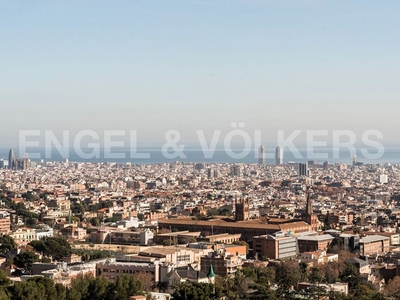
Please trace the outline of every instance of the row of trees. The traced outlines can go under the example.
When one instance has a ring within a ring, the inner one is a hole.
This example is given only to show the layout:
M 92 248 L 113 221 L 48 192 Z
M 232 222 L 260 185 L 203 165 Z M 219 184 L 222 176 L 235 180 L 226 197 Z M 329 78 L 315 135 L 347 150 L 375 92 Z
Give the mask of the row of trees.
M 2 235 L 0 238 L 0 256 L 7 257 L 7 265 L 14 264 L 20 269 L 13 275 L 30 274 L 33 262 L 43 262 L 60 261 L 65 257 L 73 253 L 81 256 L 84 261 L 88 260 L 105 258 L 109 256 L 109 251 L 94 250 L 86 249 L 72 249 L 70 244 L 65 239 L 58 237 L 46 237 L 40 240 L 36 240 L 29 243 L 29 245 L 33 247 L 34 251 L 23 251 L 18 254 L 8 255 L 10 251 L 17 248 L 17 246 L 13 238 L 8 235 Z M 42 254 L 42 259 L 39 259 L 38 253 Z
M 303 293 L 304 299 L 317 299 L 322 296 L 326 296 L 330 299 L 343 300 L 367 300 L 371 299 L 380 300 L 386 299 L 384 295 L 378 292 L 372 287 L 361 282 L 360 278 L 351 267 L 342 275 L 349 278 L 356 277 L 349 282 L 350 292 L 348 296 L 321 288 L 319 284 L 323 279 L 316 273 L 316 269 L 307 270 L 304 265 L 299 265 L 294 261 L 286 261 L 275 267 L 243 268 L 236 277 L 231 277 L 223 278 L 217 277 L 215 287 L 206 284 L 186 283 L 179 285 L 173 295 L 175 299 L 218 299 L 224 294 L 229 300 L 256 299 L 284 300 L 289 299 L 298 299 L 296 294 L 292 292 L 290 288 L 303 280 L 314 283 L 308 291 Z M 394 288 L 390 295 L 400 295 L 400 289 Z M 396 283 L 400 286 L 400 280 Z
M 94 299 L 99 300 L 128 300 L 133 295 L 137 295 L 142 293 L 143 287 L 142 282 L 133 276 L 128 275 L 124 275 L 120 277 L 113 283 L 102 277 L 95 277 L 88 275 L 80 275 L 73 280 L 69 288 L 65 288 L 62 284 L 58 283 L 55 284 L 53 280 L 43 277 L 34 277 L 26 281 L 16 282 L 11 285 L 11 281 L 7 277 L 4 271 L 0 270 L 0 299 L 18 300 L 22 299 L 27 300 L 90 300 Z

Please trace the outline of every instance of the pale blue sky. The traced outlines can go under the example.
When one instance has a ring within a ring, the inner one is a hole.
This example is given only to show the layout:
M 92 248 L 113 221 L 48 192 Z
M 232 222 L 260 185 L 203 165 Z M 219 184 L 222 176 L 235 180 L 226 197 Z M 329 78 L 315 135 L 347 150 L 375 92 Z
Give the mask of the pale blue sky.
M 264 140 L 274 144 L 277 130 L 288 131 L 314 129 L 324 130 L 341 129 L 354 130 L 359 137 L 364 130 L 373 129 L 379 130 L 385 135 L 385 143 L 397 144 L 399 140 L 398 127 L 400 84 L 400 1 L 343 1 L 261 0 L 203 1 L 199 0 L 165 1 L 4 1 L 0 3 L 0 92 L 2 119 L 0 130 L 0 143 L 6 147 L 17 144 L 19 129 L 52 129 L 57 133 L 64 129 L 74 132 L 84 129 L 92 129 L 101 132 L 105 129 L 137 129 L 141 144 L 163 144 L 165 131 L 175 129 L 181 132 L 183 141 L 188 144 L 197 142 L 196 129 L 204 129 L 209 136 L 216 129 L 229 130 L 232 122 L 244 122 L 249 133 L 256 129 L 262 131 Z

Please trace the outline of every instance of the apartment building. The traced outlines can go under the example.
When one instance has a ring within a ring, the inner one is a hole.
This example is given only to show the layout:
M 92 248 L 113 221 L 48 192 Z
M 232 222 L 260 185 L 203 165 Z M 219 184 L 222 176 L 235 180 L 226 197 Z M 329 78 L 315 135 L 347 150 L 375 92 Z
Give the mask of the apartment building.
M 267 235 L 257 236 L 253 238 L 253 247 L 254 255 L 256 255 L 260 258 L 262 257 L 266 257 L 270 259 L 281 259 L 285 258 L 294 257 L 297 255 L 297 242 L 295 238 L 291 236 L 286 236 L 283 234 L 277 234 L 273 235 Z

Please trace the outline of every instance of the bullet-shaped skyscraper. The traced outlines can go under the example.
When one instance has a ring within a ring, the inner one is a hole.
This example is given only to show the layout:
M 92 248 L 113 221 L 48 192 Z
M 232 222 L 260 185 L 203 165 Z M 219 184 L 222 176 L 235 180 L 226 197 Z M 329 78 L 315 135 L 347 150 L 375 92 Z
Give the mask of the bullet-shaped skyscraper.
M 13 149 L 10 149 L 9 153 L 8 164 L 8 168 L 10 169 L 14 169 L 15 167 L 15 160 L 14 153 Z
M 279 165 L 283 164 L 283 148 L 279 146 L 276 149 L 276 164 Z
M 258 159 L 258 163 L 261 164 L 265 164 L 265 147 L 261 145 L 259 148 Z

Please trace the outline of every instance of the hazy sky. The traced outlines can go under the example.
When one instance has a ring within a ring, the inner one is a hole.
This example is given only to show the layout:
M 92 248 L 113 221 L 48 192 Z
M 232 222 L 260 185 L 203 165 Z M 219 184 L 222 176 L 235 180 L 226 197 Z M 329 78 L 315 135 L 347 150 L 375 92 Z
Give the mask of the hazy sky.
M 0 145 L 7 147 L 18 144 L 19 131 L 27 129 L 52 130 L 58 134 L 64 129 L 73 133 L 83 129 L 93 129 L 101 134 L 103 130 L 114 129 L 137 130 L 139 144 L 163 144 L 165 131 L 176 128 L 182 135 L 182 141 L 189 144 L 197 141 L 196 129 L 203 129 L 210 139 L 214 130 L 222 129 L 224 133 L 230 130 L 232 122 L 244 122 L 246 131 L 262 130 L 264 141 L 274 145 L 278 130 L 292 131 L 313 129 L 324 130 L 343 129 L 356 131 L 358 137 L 367 129 L 381 130 L 387 143 L 398 144 L 400 79 L 400 1 L 352 0 L 313 1 L 221 0 L 97 1 L 4 1 L 0 3 L 0 88 L 1 110 Z

